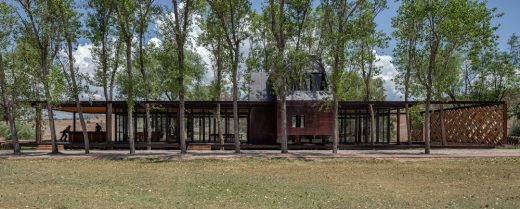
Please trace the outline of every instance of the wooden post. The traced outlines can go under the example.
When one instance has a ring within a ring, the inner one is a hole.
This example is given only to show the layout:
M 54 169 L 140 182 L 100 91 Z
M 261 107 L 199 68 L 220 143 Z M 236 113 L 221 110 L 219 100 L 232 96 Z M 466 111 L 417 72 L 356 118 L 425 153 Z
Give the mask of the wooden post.
M 105 138 L 105 144 L 106 144 L 108 149 L 113 149 L 113 138 L 112 138 L 114 131 L 112 128 L 113 123 L 112 122 L 113 112 L 112 103 L 111 101 L 106 103 L 105 122 L 106 125 L 105 130 L 106 135 Z
M 442 103 L 438 106 L 440 106 L 440 120 L 441 132 L 441 136 L 442 146 L 446 146 L 447 145 L 446 134 L 445 126 L 444 115 L 444 108 Z
M 507 104 L 505 101 L 502 105 L 503 115 L 503 120 L 502 124 L 503 128 L 503 142 L 504 144 L 508 144 L 508 140 L 507 125 L 508 116 L 507 113 Z
M 396 128 L 397 128 L 396 132 L 397 136 L 396 135 L 397 144 L 400 145 L 400 119 L 401 115 L 400 112 L 400 108 L 397 108 L 397 123 Z

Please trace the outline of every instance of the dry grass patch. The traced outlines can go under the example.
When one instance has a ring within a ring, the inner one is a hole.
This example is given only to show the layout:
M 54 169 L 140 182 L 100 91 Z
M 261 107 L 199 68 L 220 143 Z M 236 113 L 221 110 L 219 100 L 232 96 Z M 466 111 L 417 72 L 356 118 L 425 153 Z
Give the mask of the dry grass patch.
M 437 159 L 416 161 L 400 161 L 388 159 L 330 159 L 308 160 L 284 159 L 252 159 L 214 160 L 140 159 L 38 159 L 0 160 L 0 208 L 23 208 L 27 207 L 50 208 L 358 208 L 486 208 L 517 208 L 520 204 L 520 158 Z

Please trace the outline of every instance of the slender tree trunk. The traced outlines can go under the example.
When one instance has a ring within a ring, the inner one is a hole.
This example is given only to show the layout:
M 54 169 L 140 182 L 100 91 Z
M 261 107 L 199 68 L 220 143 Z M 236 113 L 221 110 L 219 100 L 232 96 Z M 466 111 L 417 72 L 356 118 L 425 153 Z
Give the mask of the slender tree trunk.
M 233 105 L 234 131 L 234 135 L 235 153 L 240 153 L 240 142 L 239 127 L 238 106 L 238 88 L 237 75 L 239 58 L 239 54 L 238 49 L 233 51 L 234 55 L 233 66 L 232 78 L 233 88 Z
M 409 103 L 409 89 L 411 73 L 413 53 L 415 52 L 415 45 L 413 48 L 411 44 L 415 44 L 415 42 L 411 40 L 409 41 L 408 54 L 408 60 L 406 68 L 405 77 L 405 81 L 404 88 L 405 86 L 404 98 L 405 103 L 406 119 L 406 124 L 407 134 L 408 144 L 412 146 L 412 131 L 410 117 L 408 101 Z
M 119 59 L 121 46 L 121 42 L 117 40 L 116 45 L 116 49 L 114 57 L 115 63 L 115 64 L 112 68 L 110 79 L 108 82 L 108 90 L 105 94 L 108 101 L 107 108 L 107 125 L 106 129 L 107 135 L 107 142 L 109 145 L 109 149 L 113 149 L 113 141 L 112 134 L 113 130 L 112 127 L 113 105 L 112 103 L 113 99 L 114 85 L 115 77 L 117 70 L 119 67 Z
M 89 142 L 87 130 L 85 121 L 83 115 L 83 109 L 81 105 L 79 95 L 80 93 L 78 85 L 76 79 L 76 74 L 74 70 L 74 59 L 72 53 L 72 40 L 67 40 L 68 53 L 69 63 L 69 69 L 70 77 L 74 94 L 74 98 L 76 103 L 76 107 L 78 111 L 80 120 L 80 122 L 82 129 L 82 133 L 84 142 L 85 150 L 85 154 L 89 154 L 90 149 L 89 146 Z
M 126 43 L 126 50 L 127 70 L 128 78 L 130 83 L 129 88 L 127 94 L 127 125 L 128 135 L 130 154 L 134 154 L 135 152 L 134 130 L 133 123 L 133 113 L 134 109 L 133 96 L 133 85 L 132 68 L 131 51 L 132 45 L 131 41 L 133 40 L 127 38 Z
M 220 115 L 221 110 L 221 106 L 220 102 L 217 103 L 216 112 L 216 123 L 218 134 L 218 141 L 220 142 L 220 146 L 221 144 L 220 150 L 224 150 L 224 146 L 225 142 L 223 135 L 223 132 L 221 122 L 221 113 Z
M 283 95 L 281 99 L 281 123 L 281 141 L 280 139 L 281 147 L 281 153 L 288 153 L 287 134 L 287 119 L 286 104 L 286 100 L 285 93 L 282 93 Z
M 51 134 L 51 145 L 52 149 L 51 154 L 55 154 L 59 153 L 57 143 L 55 125 L 53 116 L 52 103 L 51 99 L 52 100 L 50 92 L 50 87 L 48 81 L 49 77 L 48 79 L 49 70 L 47 64 L 47 56 L 45 55 L 41 55 L 41 63 L 42 79 L 44 88 L 44 92 L 46 100 L 46 105 L 48 116 L 49 125 Z M 45 52 L 40 52 L 43 53 L 47 53 Z M 43 51 L 45 50 L 40 50 Z
M 146 103 L 145 106 L 146 128 L 146 132 L 147 150 L 151 150 L 151 142 L 152 132 L 150 116 L 150 104 L 148 103 Z
M 187 152 L 186 140 L 185 127 L 184 119 L 185 117 L 185 108 L 184 87 L 184 81 L 183 77 L 184 73 L 184 57 L 183 48 L 180 48 L 178 53 L 179 55 L 179 69 L 180 73 L 178 81 L 179 87 L 179 110 L 178 114 L 179 118 L 178 120 L 179 124 L 179 135 L 181 154 L 186 154 Z
M 84 141 L 85 150 L 85 154 L 89 154 L 90 150 L 89 140 L 86 125 L 85 120 L 83 114 L 83 107 L 82 107 L 78 97 L 76 97 L 76 107 L 78 110 L 79 117 L 80 119 L 80 124 L 82 129 L 82 133 Z
M 424 135 L 425 141 L 425 154 L 430 154 L 430 112 L 431 100 L 430 91 L 429 93 L 428 91 L 427 96 L 425 112 Z
M 339 139 L 338 124 L 338 106 L 339 106 L 337 97 L 334 94 L 333 97 L 333 137 L 333 150 L 332 150 L 334 154 L 337 154 L 338 150 Z
M 222 55 L 216 54 L 215 54 L 217 62 L 217 71 L 216 92 L 216 98 L 217 102 L 216 113 L 216 123 L 218 134 L 218 141 L 220 142 L 221 146 L 220 150 L 224 150 L 225 148 L 224 149 L 225 140 L 223 136 L 223 131 L 221 121 L 221 103 L 220 105 L 221 97 L 221 92 L 222 72 L 222 63 L 219 57 L 217 57 Z M 220 41 L 218 44 L 218 50 L 220 53 Z
M 41 104 L 38 102 L 35 107 L 35 141 L 37 144 L 41 143 L 42 139 L 42 111 Z
M 143 80 L 145 84 L 146 95 L 145 98 L 147 102 L 148 102 L 150 93 L 150 88 L 144 67 L 144 61 L 143 40 L 144 30 L 144 26 L 141 22 L 139 29 L 139 65 Z M 151 150 L 151 144 L 152 130 L 151 126 L 150 109 L 150 105 L 151 104 L 147 103 L 145 105 L 145 114 L 146 134 L 147 150 Z
M 11 136 L 11 141 L 13 146 L 13 150 L 14 154 L 20 154 L 20 147 L 18 139 L 17 131 L 16 127 L 15 114 L 13 106 L 14 100 L 10 101 L 5 73 L 5 71 L 3 63 L 2 55 L 0 52 L 0 79 L 2 91 L 2 97 L 5 104 L 6 110 L 5 114 L 7 115 L 7 118 L 9 125 Z
M 187 152 L 186 140 L 185 129 L 184 116 L 185 118 L 185 105 L 183 88 L 181 87 L 182 90 L 179 91 L 179 114 L 178 112 L 179 120 L 178 118 L 179 126 L 179 136 L 180 144 L 181 154 L 186 154 Z M 179 82 L 180 85 L 183 85 L 183 79 L 180 79 Z

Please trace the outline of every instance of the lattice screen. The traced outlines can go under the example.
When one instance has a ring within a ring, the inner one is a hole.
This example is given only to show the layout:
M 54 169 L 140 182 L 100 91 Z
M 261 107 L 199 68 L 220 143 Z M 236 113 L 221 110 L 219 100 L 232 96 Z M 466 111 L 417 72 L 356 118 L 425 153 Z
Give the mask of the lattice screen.
M 502 105 L 494 105 L 490 106 L 484 106 L 446 109 L 444 112 L 444 119 L 446 134 L 446 139 L 448 143 L 462 143 L 485 144 L 500 144 L 504 142 L 503 135 L 503 129 L 502 125 L 503 121 L 503 109 Z M 442 142 L 441 133 L 440 111 L 433 111 L 431 115 L 431 142 Z M 413 127 L 412 134 L 413 140 L 417 140 L 422 141 L 423 131 L 422 126 L 417 127 Z M 437 105 L 431 105 L 434 107 Z

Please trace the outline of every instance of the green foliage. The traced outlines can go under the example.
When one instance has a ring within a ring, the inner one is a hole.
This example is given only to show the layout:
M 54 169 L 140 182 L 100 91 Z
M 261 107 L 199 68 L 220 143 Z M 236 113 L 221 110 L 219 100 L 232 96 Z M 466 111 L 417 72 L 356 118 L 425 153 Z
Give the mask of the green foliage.
M 15 31 L 18 25 L 19 24 L 17 19 L 14 14 L 16 9 L 14 6 L 2 1 L 1 3 L 0 1 L 0 53 L 7 49 L 12 42 L 14 34 Z
M 518 121 L 516 121 L 510 129 L 509 134 L 509 136 L 516 136 L 520 137 L 520 122 Z
M 491 45 L 494 39 L 493 33 L 497 29 L 490 23 L 491 19 L 500 15 L 495 13 L 495 9 L 489 9 L 485 2 L 461 0 L 445 1 L 440 0 L 426 1 L 417 1 L 407 0 L 402 2 L 397 16 L 392 19 L 392 25 L 396 29 L 393 35 L 397 40 L 398 44 L 394 52 L 397 58 L 395 62 L 401 69 L 401 76 L 397 77 L 398 82 L 405 87 L 406 94 L 413 90 L 418 97 L 430 96 L 429 100 L 436 95 L 441 98 L 446 94 L 455 99 L 454 93 L 449 90 L 457 89 L 459 79 L 454 79 L 460 71 L 460 61 L 457 57 L 459 53 L 467 53 L 471 54 L 480 51 L 483 47 Z M 420 85 L 411 84 L 416 83 Z
M 365 86 L 365 82 L 363 78 L 357 72 L 349 71 L 339 75 L 342 77 L 337 81 L 339 81 L 338 86 L 338 99 L 341 101 L 361 101 L 365 100 L 365 88 L 359 88 Z M 383 85 L 383 80 L 379 78 L 375 79 L 371 77 L 370 85 L 371 93 L 369 101 L 384 101 L 385 97 Z
M 420 105 L 416 105 L 409 108 L 410 121 L 411 125 L 412 126 L 416 127 L 418 126 L 422 126 L 424 123 L 424 118 L 422 113 L 421 115 L 422 108 L 424 108 Z
M 25 122 L 19 121 L 17 121 L 16 125 L 17 131 L 17 135 L 19 139 L 34 139 L 35 137 L 34 129 L 31 124 Z M 10 139 L 11 135 L 9 128 L 9 125 L 4 122 L 0 122 L 0 136 L 6 139 Z

